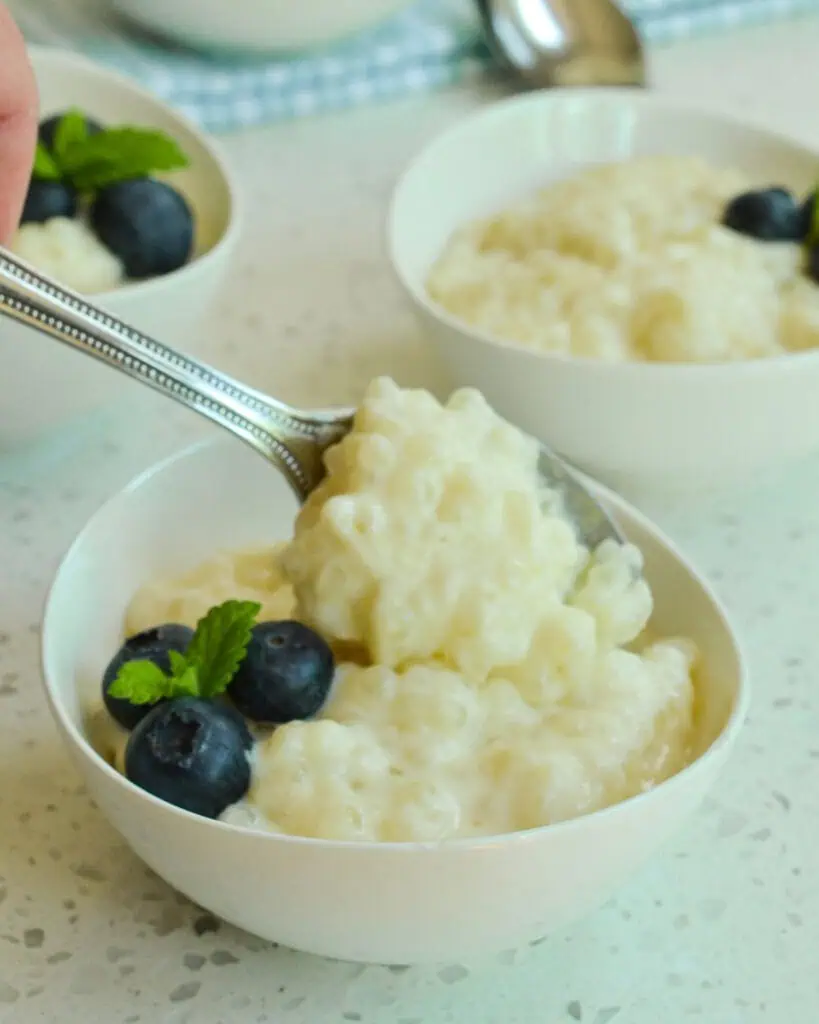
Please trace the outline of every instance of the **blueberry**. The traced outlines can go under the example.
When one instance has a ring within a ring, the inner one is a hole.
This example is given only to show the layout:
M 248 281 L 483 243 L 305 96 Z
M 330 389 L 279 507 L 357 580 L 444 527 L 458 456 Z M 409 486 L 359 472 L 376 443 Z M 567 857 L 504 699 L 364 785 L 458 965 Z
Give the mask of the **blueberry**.
M 774 187 L 744 193 L 731 200 L 725 209 L 723 217 L 723 224 L 734 231 L 761 241 L 798 241 L 800 237 L 801 220 L 799 207 L 792 193 L 781 187 Z
M 168 674 L 171 670 L 169 651 L 185 653 L 193 636 L 193 630 L 186 626 L 177 624 L 165 624 L 139 633 L 127 639 L 105 670 L 102 683 L 103 700 L 111 716 L 127 729 L 131 729 L 152 710 L 153 705 L 135 705 L 124 699 L 111 696 L 108 692 L 124 663 L 136 660 L 150 660 Z
M 77 195 L 75 190 L 65 182 L 34 179 L 30 180 L 21 217 L 21 224 L 30 223 L 43 223 L 55 217 L 73 218 L 77 210 Z
M 217 697 L 216 701 L 220 709 L 224 715 L 233 720 L 242 733 L 246 750 L 250 751 L 254 744 L 254 738 L 248 726 L 247 720 L 235 706 L 226 699 Z
M 53 149 L 57 126 L 67 111 L 63 111 L 47 118 L 40 122 L 38 133 L 38 139 L 51 151 Z M 102 125 L 90 118 L 86 116 L 85 121 L 89 135 L 93 135 L 99 133 L 102 129 Z
M 329 645 L 311 629 L 296 621 L 262 622 L 253 628 L 246 655 L 227 691 L 236 706 L 247 718 L 261 723 L 278 724 L 310 717 L 320 710 L 330 691 L 334 670 L 334 657 Z
M 194 230 L 191 210 L 183 196 L 166 183 L 150 178 L 135 178 L 108 186 L 98 192 L 90 210 L 91 225 L 100 239 L 123 263 L 128 276 L 136 279 L 169 273 L 186 263 L 192 251 Z
M 182 697 L 164 703 L 152 709 L 131 734 L 125 751 L 125 774 L 131 782 L 168 803 L 208 818 L 217 818 L 227 808 L 245 795 L 250 785 L 251 772 L 247 754 L 251 739 L 246 724 L 219 703 L 191 697 Z

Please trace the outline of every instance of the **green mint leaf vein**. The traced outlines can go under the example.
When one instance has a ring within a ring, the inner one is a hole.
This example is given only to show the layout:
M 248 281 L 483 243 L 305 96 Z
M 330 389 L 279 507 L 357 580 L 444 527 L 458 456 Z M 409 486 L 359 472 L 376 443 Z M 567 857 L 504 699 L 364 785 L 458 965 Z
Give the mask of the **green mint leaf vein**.
M 169 696 L 170 679 L 159 666 L 148 660 L 134 660 L 124 664 L 110 687 L 109 692 L 112 697 L 128 700 L 132 704 L 139 705 L 152 704 Z
M 74 139 L 59 156 L 59 165 L 65 176 L 81 191 L 92 191 L 121 181 L 186 167 L 189 161 L 176 141 L 160 131 L 127 127 L 105 129 L 93 135 L 88 135 L 81 141 Z
M 249 601 L 229 600 L 211 609 L 199 622 L 186 655 L 188 663 L 194 667 L 198 675 L 199 697 L 210 698 L 224 692 L 237 670 L 246 652 L 256 618 L 261 608 L 260 604 Z
M 36 148 L 32 172 L 33 177 L 40 180 L 59 181 L 61 177 L 60 169 L 54 158 L 42 142 L 38 142 Z

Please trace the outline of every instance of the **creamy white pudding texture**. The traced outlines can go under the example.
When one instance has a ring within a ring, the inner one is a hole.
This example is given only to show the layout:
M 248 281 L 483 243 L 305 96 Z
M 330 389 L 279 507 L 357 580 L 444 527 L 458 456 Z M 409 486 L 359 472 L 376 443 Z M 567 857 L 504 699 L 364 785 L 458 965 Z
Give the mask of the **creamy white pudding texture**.
M 55 217 L 44 223 L 30 223 L 22 225 L 16 233 L 12 242 L 12 251 L 46 274 L 51 276 L 68 287 L 85 294 L 100 293 L 117 287 L 124 281 L 124 271 L 120 260 L 105 246 L 82 220 L 60 217 Z
M 769 183 L 752 182 L 738 171 L 715 166 L 695 157 L 653 156 L 584 170 L 493 216 L 465 226 L 452 235 L 426 281 L 430 297 L 461 321 L 490 335 L 547 353 L 609 361 L 722 362 L 778 355 L 819 346 L 819 287 L 803 274 L 805 255 L 797 244 L 759 242 L 720 225 L 726 203 L 738 194 Z
M 575 817 L 638 793 L 681 769 L 689 756 L 694 700 L 692 672 L 698 652 L 689 639 L 645 640 L 652 602 L 637 549 L 608 542 L 589 555 L 538 479 L 538 445 L 496 415 L 477 392 L 462 389 L 442 406 L 426 392 L 403 390 L 387 379 L 371 384 L 348 436 L 327 455 L 327 477 L 297 516 L 293 540 L 276 548 L 221 554 L 185 576 L 152 582 L 135 595 L 126 619 L 127 634 L 170 620 L 193 625 L 209 606 L 230 598 L 251 598 L 263 603 L 262 619 L 298 617 L 330 641 L 340 659 L 333 690 L 318 719 L 284 725 L 259 739 L 253 757 L 253 783 L 247 801 L 227 812 L 225 819 L 302 836 L 350 840 L 427 840 L 505 833 Z

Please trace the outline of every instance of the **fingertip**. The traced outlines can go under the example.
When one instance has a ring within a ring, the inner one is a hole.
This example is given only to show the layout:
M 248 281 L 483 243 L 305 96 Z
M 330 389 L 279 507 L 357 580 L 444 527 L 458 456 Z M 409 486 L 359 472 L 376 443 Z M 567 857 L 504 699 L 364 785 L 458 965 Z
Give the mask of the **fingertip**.
M 0 1 L 0 131 L 0 242 L 7 245 L 17 226 L 28 186 L 36 143 L 39 99 L 36 80 L 23 37 L 7 7 Z

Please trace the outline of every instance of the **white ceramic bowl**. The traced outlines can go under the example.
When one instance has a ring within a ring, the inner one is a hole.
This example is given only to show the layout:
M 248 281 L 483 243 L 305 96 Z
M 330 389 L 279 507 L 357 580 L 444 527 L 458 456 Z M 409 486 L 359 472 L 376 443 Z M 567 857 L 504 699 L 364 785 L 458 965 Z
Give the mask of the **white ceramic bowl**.
M 298 3 L 288 0 L 166 0 L 108 0 L 115 10 L 150 30 L 192 47 L 219 50 L 229 49 L 262 52 L 295 51 L 312 48 L 352 35 L 385 19 L 408 4 L 409 0 L 306 0 Z
M 225 277 L 238 235 L 237 197 L 230 173 L 216 146 L 184 118 L 128 80 L 73 54 L 32 46 L 31 55 L 40 90 L 42 117 L 75 105 L 105 124 L 129 123 L 162 129 L 177 139 L 190 159 L 190 166 L 171 178 L 192 204 L 196 220 L 195 254 L 190 263 L 165 277 L 126 284 L 113 291 L 92 296 L 92 300 L 151 336 L 196 353 L 196 328 Z M 1 317 L 0 320 L 0 450 L 12 449 L 103 406 L 114 406 L 124 397 L 140 395 L 137 384 L 86 357 Z
M 50 708 L 94 801 L 140 857 L 168 882 L 217 915 L 267 939 L 316 954 L 366 962 L 403 963 L 456 960 L 516 946 L 544 935 L 598 905 L 675 830 L 711 787 L 734 742 L 744 716 L 748 685 L 737 641 L 715 596 L 676 550 L 642 516 L 608 492 L 599 492 L 646 557 L 647 574 L 657 596 L 654 624 L 660 632 L 690 634 L 702 648 L 705 665 L 700 682 L 701 754 L 691 766 L 653 791 L 576 821 L 499 838 L 425 845 L 342 843 L 256 833 L 193 816 L 149 796 L 114 771 L 91 747 L 84 733 L 84 710 L 98 693 L 99 679 L 112 651 L 119 646 L 125 609 L 136 588 L 157 574 L 189 568 L 220 549 L 262 543 L 289 535 L 296 506 L 285 481 L 248 449 L 228 441 L 196 447 L 149 471 L 97 513 L 73 545 L 58 572 L 48 600 L 43 627 L 43 669 Z
M 819 448 L 819 351 L 725 365 L 606 364 L 539 353 L 494 338 L 461 323 L 426 296 L 426 276 L 453 230 L 585 165 L 659 153 L 693 154 L 750 171 L 760 178 L 806 191 L 816 183 L 819 153 L 775 134 L 675 104 L 658 94 L 627 89 L 565 90 L 531 94 L 499 103 L 458 124 L 429 145 L 412 163 L 396 187 L 388 219 L 388 247 L 393 266 L 456 384 L 477 386 L 500 413 L 548 444 L 573 463 L 626 494 L 719 482 L 732 485 L 810 454 Z

